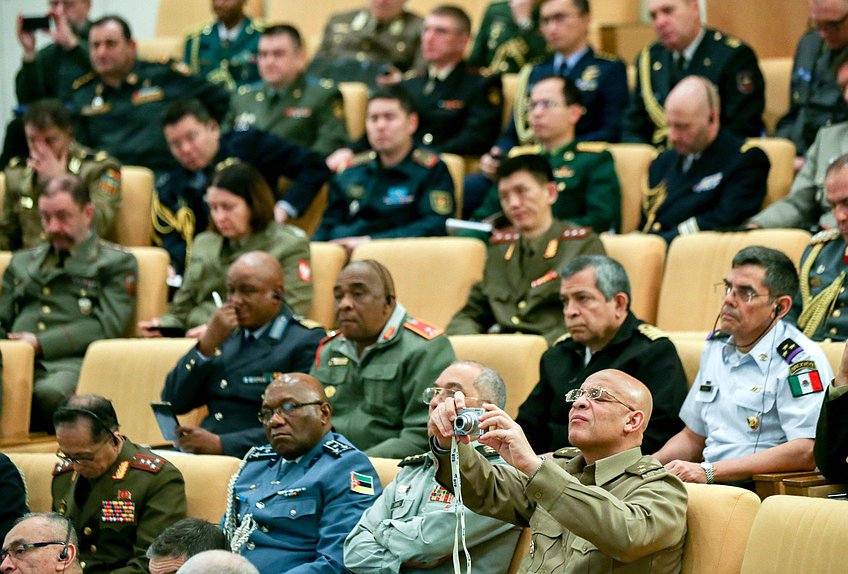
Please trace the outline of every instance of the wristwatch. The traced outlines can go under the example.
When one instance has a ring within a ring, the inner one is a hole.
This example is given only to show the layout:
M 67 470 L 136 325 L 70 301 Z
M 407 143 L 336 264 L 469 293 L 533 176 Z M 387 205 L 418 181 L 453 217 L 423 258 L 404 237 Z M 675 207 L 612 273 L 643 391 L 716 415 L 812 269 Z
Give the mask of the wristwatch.
M 714 468 L 712 464 L 706 461 L 699 464 L 703 469 L 706 476 L 706 480 L 707 484 L 714 484 Z

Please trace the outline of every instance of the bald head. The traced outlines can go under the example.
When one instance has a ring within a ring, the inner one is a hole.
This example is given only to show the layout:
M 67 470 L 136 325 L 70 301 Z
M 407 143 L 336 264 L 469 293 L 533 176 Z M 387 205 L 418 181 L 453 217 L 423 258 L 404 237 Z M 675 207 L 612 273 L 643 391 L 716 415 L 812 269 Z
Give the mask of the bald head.
M 283 274 L 280 264 L 276 258 L 265 252 L 254 251 L 243 254 L 230 265 L 227 275 L 228 304 L 234 308 L 239 326 L 251 330 L 258 329 L 276 318 L 284 301 L 284 289 Z
M 177 572 L 179 574 L 260 574 L 255 566 L 244 557 L 239 555 L 233 554 L 224 550 L 208 550 L 195 555 L 188 560 L 183 565 Z
M 313 376 L 303 373 L 287 373 L 279 376 L 270 383 L 266 389 L 266 395 L 273 390 L 277 388 L 293 388 L 297 387 L 301 391 L 308 401 L 327 401 L 323 385 Z
M 230 269 L 244 270 L 257 276 L 269 284 L 279 288 L 282 292 L 283 286 L 283 272 L 279 261 L 269 253 L 261 251 L 251 251 L 240 256 L 231 264 Z
M 720 102 L 717 89 L 709 80 L 698 76 L 689 76 L 678 83 L 666 98 L 665 109 L 669 132 L 668 140 L 677 152 L 682 156 L 701 153 L 716 139 L 719 130 Z
M 643 383 L 625 372 L 613 369 L 608 369 L 597 372 L 586 379 L 586 383 L 602 387 L 607 389 L 629 406 L 638 411 L 645 413 L 644 422 L 641 426 L 641 432 L 646 428 L 652 413 L 653 404 L 651 392 Z

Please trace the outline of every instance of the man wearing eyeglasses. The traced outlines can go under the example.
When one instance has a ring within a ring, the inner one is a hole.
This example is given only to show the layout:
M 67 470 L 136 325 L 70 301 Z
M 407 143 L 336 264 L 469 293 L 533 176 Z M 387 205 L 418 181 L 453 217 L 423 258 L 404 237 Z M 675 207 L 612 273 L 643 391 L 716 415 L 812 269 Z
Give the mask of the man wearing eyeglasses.
M 66 518 L 54 513 L 32 513 L 24 516 L 15 522 L 14 526 L 5 537 L 0 555 L 0 570 L 5 574 L 45 574 L 51 572 L 60 572 L 66 574 L 82 574 L 83 570 L 80 564 L 77 535 L 73 527 Z
M 278 373 L 305 371 L 310 368 L 320 341 L 327 333 L 316 323 L 295 315 L 284 303 L 284 281 L 280 262 L 273 256 L 264 252 L 249 252 L 236 259 L 227 272 L 227 302 L 213 312 L 201 339 L 177 364 L 167 377 L 161 400 L 171 402 L 176 414 L 183 414 L 205 405 L 209 412 L 199 427 L 181 426 L 176 429 L 181 436 L 175 445 L 185 452 L 211 454 L 224 454 L 241 458 L 254 446 L 264 444 L 264 431 L 255 418 L 267 385 Z
M 700 370 L 679 413 L 685 428 L 667 442 L 655 455 L 672 472 L 686 482 L 711 483 L 730 483 L 750 488 L 752 474 L 811 470 L 815 467 L 813 448 L 823 389 L 834 376 L 825 354 L 816 344 L 783 319 L 789 311 L 798 288 L 798 280 L 794 265 L 784 253 L 756 245 L 743 249 L 734 256 L 731 269 L 724 281 L 726 294 L 722 302 L 718 322 L 719 329 L 710 334 L 701 359 Z
M 634 572 L 672 573 L 680 571 L 686 528 L 687 494 L 682 482 L 651 457 L 642 455 L 640 446 L 653 409 L 650 391 L 639 381 L 618 370 L 603 370 L 589 376 L 579 388 L 558 399 L 570 402 L 569 439 L 574 447 L 562 448 L 549 457 L 536 455 L 518 424 L 494 404 L 485 404 L 480 426 L 484 432 L 478 442 L 495 449 L 509 465 L 490 465 L 482 455 L 469 446 L 469 436 L 456 436 L 453 428 L 457 411 L 467 406 L 463 392 L 446 399 L 432 412 L 428 426 L 431 449 L 437 458 L 436 481 L 452 492 L 450 453 L 454 437 L 459 461 L 463 502 L 474 512 L 532 529 L 530 551 L 521 564 L 521 572 L 608 573 L 625 569 Z
M 79 555 L 87 573 L 148 574 L 147 548 L 164 529 L 186 516 L 186 501 L 184 481 L 179 471 L 170 462 L 135 444 L 118 432 L 118 421 L 112 404 L 105 398 L 95 395 L 75 395 L 54 414 L 59 461 L 53 472 L 52 490 L 53 510 L 70 519 L 79 534 Z
M 364 514 L 345 542 L 345 567 L 357 574 L 379 574 L 416 573 L 449 574 L 455 571 L 451 560 L 456 522 L 452 495 L 435 481 L 435 458 L 430 452 L 405 458 L 400 463 L 402 470 Z M 479 408 L 486 402 L 503 408 L 506 398 L 506 386 L 499 374 L 491 368 L 472 361 L 456 361 L 442 372 L 432 387 L 425 389 L 422 398 L 431 412 L 446 399 L 461 391 L 468 407 Z M 474 570 L 491 574 L 504 572 L 512 557 L 520 530 L 504 522 L 469 512 L 465 517 L 465 534 Z M 474 441 L 471 445 L 492 464 L 506 464 L 495 451 Z
M 361 516 L 381 492 L 380 480 L 366 455 L 357 449 L 342 435 L 332 431 L 332 410 L 319 380 L 302 373 L 280 374 L 267 388 L 258 416 L 263 425 L 269 445 L 251 448 L 231 483 L 227 510 L 222 520 L 222 527 L 235 553 L 245 556 L 263 574 L 290 572 L 345 572 L 343 561 L 343 542 Z

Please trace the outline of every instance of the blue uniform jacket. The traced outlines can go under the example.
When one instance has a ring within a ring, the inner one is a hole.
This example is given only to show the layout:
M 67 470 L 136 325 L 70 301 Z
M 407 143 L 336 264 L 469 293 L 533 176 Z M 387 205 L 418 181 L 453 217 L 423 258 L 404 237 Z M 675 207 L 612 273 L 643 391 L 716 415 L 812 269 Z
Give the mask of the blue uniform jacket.
M 264 574 L 287 572 L 291 574 L 346 573 L 343 563 L 343 546 L 345 538 L 355 526 L 363 513 L 382 491 L 378 476 L 367 456 L 353 446 L 340 434 L 329 431 L 323 439 L 280 476 L 281 456 L 268 445 L 252 449 L 243 462 L 233 488 L 223 524 L 225 533 L 231 535 L 231 525 L 238 526 L 249 513 L 257 525 L 240 551 Z
M 244 331 L 238 328 L 221 346 L 220 353 L 210 358 L 203 357 L 195 347 L 189 351 L 168 375 L 162 395 L 162 400 L 171 402 L 176 412 L 182 414 L 203 405 L 208 405 L 209 413 L 200 427 L 220 436 L 224 454 L 242 458 L 251 447 L 264 444 L 267 440 L 262 426 L 257 418 L 266 386 L 273 380 L 275 373 L 308 372 L 320 341 L 326 334 L 323 328 L 306 326 L 285 307 L 258 339 L 248 345 L 244 341 Z

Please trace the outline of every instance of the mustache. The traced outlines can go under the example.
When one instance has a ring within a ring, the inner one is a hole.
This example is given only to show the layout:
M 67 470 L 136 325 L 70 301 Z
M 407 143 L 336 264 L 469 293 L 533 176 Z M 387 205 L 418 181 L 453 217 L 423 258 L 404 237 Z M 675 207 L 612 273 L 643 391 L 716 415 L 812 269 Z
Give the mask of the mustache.
M 723 306 L 722 309 L 722 314 L 725 314 L 729 315 L 735 319 L 739 319 L 739 316 L 737 312 L 732 308 L 728 306 Z

